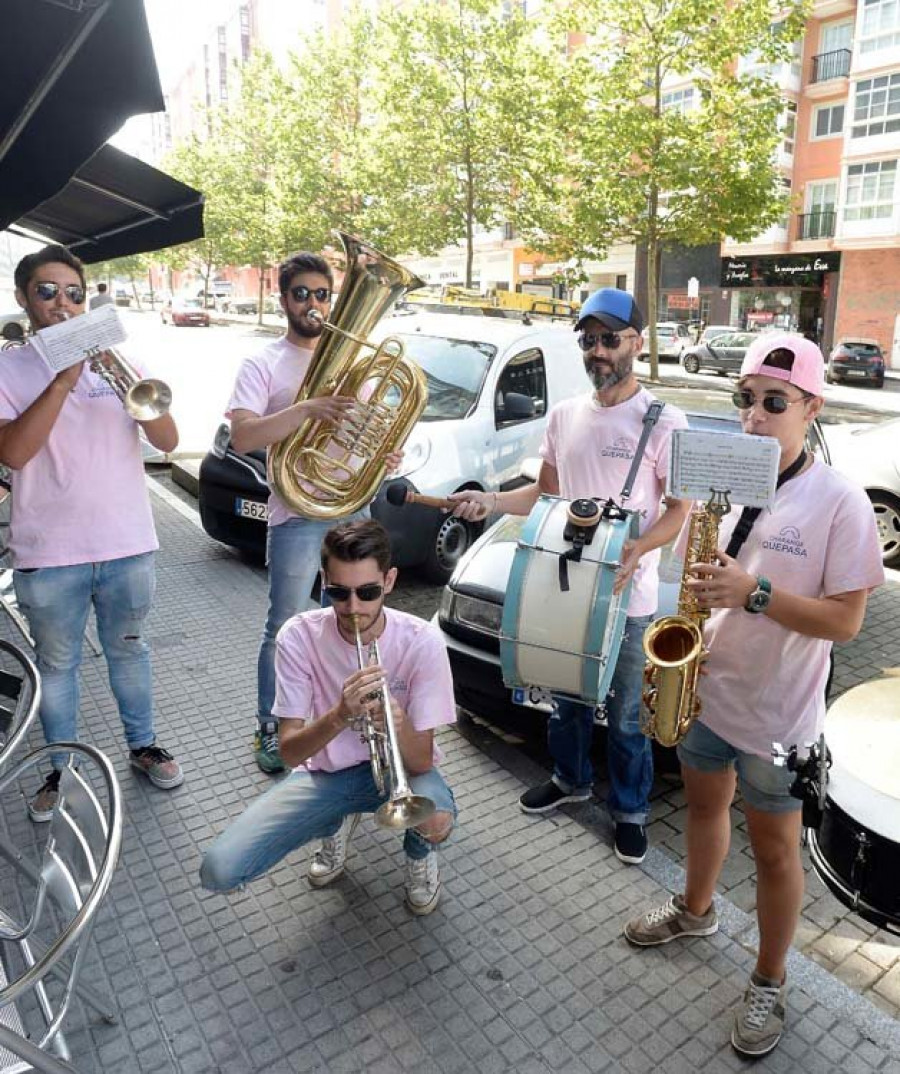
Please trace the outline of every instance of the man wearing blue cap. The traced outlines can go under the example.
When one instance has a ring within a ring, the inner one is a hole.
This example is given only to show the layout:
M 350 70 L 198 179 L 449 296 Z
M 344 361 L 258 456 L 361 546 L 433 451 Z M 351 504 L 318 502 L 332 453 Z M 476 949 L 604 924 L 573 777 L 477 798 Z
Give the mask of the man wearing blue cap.
M 459 516 L 475 521 L 495 512 L 528 514 L 540 493 L 575 498 L 619 499 L 641 437 L 645 415 L 654 397 L 640 385 L 633 373 L 633 360 L 640 352 L 644 319 L 630 292 L 605 287 L 593 293 L 583 305 L 575 328 L 592 392 L 561 402 L 551 410 L 540 452 L 543 462 L 537 483 L 503 493 L 460 492 L 453 495 Z M 640 535 L 627 544 L 615 585 L 619 592 L 632 580 L 624 638 L 605 707 L 608 725 L 609 792 L 607 806 L 615 826 L 615 851 L 620 860 L 633 865 L 643 861 L 647 848 L 646 826 L 653 775 L 651 745 L 639 725 L 644 662 L 642 636 L 656 609 L 659 549 L 678 535 L 691 503 L 664 497 L 672 431 L 688 426 L 683 412 L 667 405 L 649 436 L 627 506 L 640 514 Z M 591 707 L 560 697 L 548 724 L 548 746 L 555 765 L 551 779 L 526 791 L 519 802 L 527 813 L 547 813 L 562 803 L 587 801 L 592 795 L 593 773 L 590 758 L 594 712 Z

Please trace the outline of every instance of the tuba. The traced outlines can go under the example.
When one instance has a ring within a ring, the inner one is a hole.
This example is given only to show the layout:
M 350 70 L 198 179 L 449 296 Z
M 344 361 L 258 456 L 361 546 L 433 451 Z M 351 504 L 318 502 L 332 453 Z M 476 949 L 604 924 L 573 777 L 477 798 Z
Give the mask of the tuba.
M 432 799 L 413 793 L 408 783 L 397 740 L 389 691 L 386 685 L 375 694 L 383 709 L 385 728 L 383 733 L 377 730 L 370 716 L 363 716 L 361 723 L 361 737 L 368 747 L 373 778 L 379 795 L 384 795 L 388 780 L 390 783 L 390 797 L 375 813 L 376 825 L 390 829 L 405 829 L 414 827 L 430 817 L 436 811 Z M 360 669 L 369 665 L 373 659 L 380 664 L 380 654 L 376 639 L 370 643 L 368 656 L 364 651 L 357 616 L 353 615 L 356 650 Z
M 677 613 L 652 622 L 643 635 L 643 649 L 647 659 L 643 697 L 647 712 L 641 730 L 664 746 L 674 746 L 683 739 L 700 710 L 697 688 L 701 665 L 705 655 L 701 628 L 711 612 L 700 607 L 698 596 L 687 587 L 688 568 L 699 563 L 711 563 L 715 561 L 721 519 L 731 509 L 727 494 L 713 491 L 710 500 L 702 507 L 694 509 L 691 513 Z
M 367 339 L 376 324 L 406 292 L 424 285 L 413 273 L 352 235 L 337 231 L 344 247 L 347 267 L 341 292 L 330 321 L 322 320 L 323 328 L 295 403 L 322 396 L 343 396 L 355 399 L 357 404 L 337 423 L 309 418 L 290 436 L 271 446 L 268 455 L 268 481 L 288 507 L 305 517 L 331 520 L 351 514 L 372 500 L 385 477 L 385 455 L 401 447 L 427 403 L 427 383 L 421 368 L 405 358 L 402 341 L 388 337 L 377 347 Z

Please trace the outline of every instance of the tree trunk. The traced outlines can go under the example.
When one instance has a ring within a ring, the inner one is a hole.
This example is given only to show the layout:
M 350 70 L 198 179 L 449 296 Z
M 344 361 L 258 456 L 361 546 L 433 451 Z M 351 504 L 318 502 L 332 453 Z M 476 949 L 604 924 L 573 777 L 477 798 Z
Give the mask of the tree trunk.
M 261 268 L 258 271 L 258 318 L 257 322 L 260 327 L 263 323 L 264 301 L 264 288 L 265 270 Z

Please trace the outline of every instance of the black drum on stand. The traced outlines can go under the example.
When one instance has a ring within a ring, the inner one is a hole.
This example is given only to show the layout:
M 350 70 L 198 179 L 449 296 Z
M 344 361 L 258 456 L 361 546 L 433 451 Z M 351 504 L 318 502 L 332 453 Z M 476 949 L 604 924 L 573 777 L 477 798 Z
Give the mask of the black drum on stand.
M 811 863 L 817 875 L 842 903 L 872 924 L 900 936 L 900 678 L 884 678 L 858 686 L 842 695 L 831 707 L 826 717 L 825 737 L 832 760 L 827 787 L 826 804 L 819 829 L 808 829 Z

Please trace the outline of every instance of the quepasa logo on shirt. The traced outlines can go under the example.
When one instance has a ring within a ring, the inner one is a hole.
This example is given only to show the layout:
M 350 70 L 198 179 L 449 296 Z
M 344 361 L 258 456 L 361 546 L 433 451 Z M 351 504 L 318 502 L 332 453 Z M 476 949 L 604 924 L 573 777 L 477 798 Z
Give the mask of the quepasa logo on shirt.
M 768 537 L 761 543 L 764 549 L 797 557 L 807 557 L 808 553 L 805 548 L 799 529 L 794 526 L 784 526 L 777 535 Z
M 619 436 L 610 444 L 605 447 L 601 450 L 601 457 L 607 457 L 624 459 L 629 460 L 633 459 L 634 451 L 634 444 L 627 437 Z

